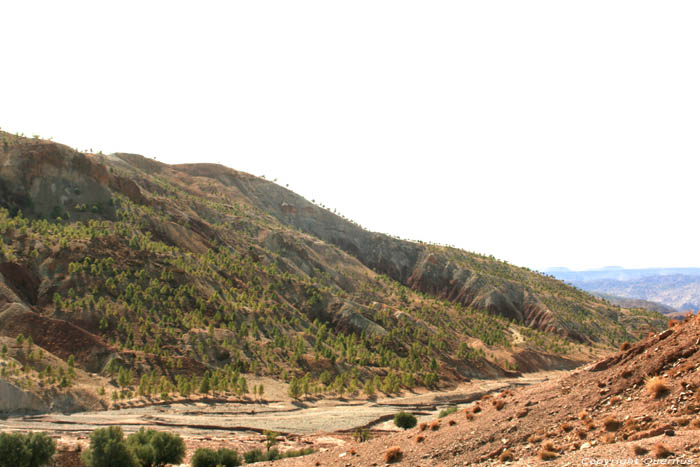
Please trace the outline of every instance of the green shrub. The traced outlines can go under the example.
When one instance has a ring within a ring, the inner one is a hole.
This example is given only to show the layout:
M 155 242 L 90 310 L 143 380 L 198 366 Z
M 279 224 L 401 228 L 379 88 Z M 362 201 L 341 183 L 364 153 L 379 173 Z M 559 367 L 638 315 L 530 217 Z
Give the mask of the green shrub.
M 90 446 L 88 450 L 83 453 L 82 458 L 87 467 L 138 467 L 139 463 L 136 457 L 128 447 L 124 439 L 123 432 L 120 427 L 109 427 L 100 429 L 94 430 L 90 437 Z
M 253 463 L 260 462 L 264 460 L 264 453 L 259 449 L 254 449 L 244 453 L 244 459 L 246 463 Z
M 237 452 L 233 450 L 222 448 L 217 451 L 205 448 L 200 448 L 195 453 L 191 461 L 193 467 L 235 467 L 241 465 L 241 460 Z
M 126 442 L 129 449 L 136 455 L 141 467 L 162 467 L 168 464 L 179 464 L 183 460 L 185 453 L 185 445 L 180 435 L 161 432 L 154 430 L 141 428 L 138 432 L 134 433 L 128 437 Z
M 401 411 L 394 415 L 394 424 L 400 428 L 407 429 L 415 427 L 417 423 L 417 419 L 413 414 L 406 412 Z
M 442 410 L 441 411 L 438 416 L 438 418 L 442 418 L 448 415 L 455 413 L 458 409 L 456 406 L 452 406 Z
M 218 465 L 225 467 L 231 467 L 240 466 L 242 463 L 241 459 L 237 452 L 237 451 L 224 448 L 220 448 L 217 453 L 219 458 Z
M 364 428 L 359 428 L 354 432 L 353 437 L 353 439 L 357 442 L 363 442 L 367 441 L 371 439 L 371 435 L 368 429 Z
M 31 433 L 26 435 L 18 434 L 0 433 L 0 467 L 39 467 L 47 464 L 51 459 L 55 451 L 55 442 L 48 436 L 44 433 Z

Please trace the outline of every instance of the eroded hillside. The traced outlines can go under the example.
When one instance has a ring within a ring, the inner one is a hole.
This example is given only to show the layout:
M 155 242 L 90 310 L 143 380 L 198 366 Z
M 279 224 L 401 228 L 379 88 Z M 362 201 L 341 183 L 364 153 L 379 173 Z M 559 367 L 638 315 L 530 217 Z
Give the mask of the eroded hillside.
M 376 438 L 364 443 L 352 443 L 306 458 L 303 462 L 288 460 L 281 465 L 325 465 L 360 466 L 386 463 L 391 452 L 394 464 L 416 466 L 453 465 L 497 465 L 509 462 L 518 465 L 589 465 L 595 462 L 628 465 L 674 464 L 687 466 L 700 460 L 698 439 L 700 428 L 700 316 L 689 315 L 683 323 L 672 322 L 673 326 L 632 345 L 626 345 L 618 352 L 604 359 L 541 384 L 487 395 L 444 417 L 425 422 L 413 429 Z
M 4 355 L 3 378 L 19 389 L 49 401 L 58 393 L 72 394 L 82 372 L 94 375 L 96 399 L 105 407 L 109 399 L 164 398 L 202 392 L 243 396 L 261 389 L 248 387 L 245 374 L 268 375 L 289 382 L 292 396 L 394 392 L 419 386 L 436 387 L 474 376 L 499 376 L 544 368 L 571 367 L 610 346 L 634 339 L 664 324 L 659 315 L 641 310 L 617 309 L 549 277 L 490 258 L 450 248 L 404 241 L 367 231 L 273 183 L 220 166 L 205 164 L 170 166 L 133 154 L 82 154 L 56 143 L 2 133 L 0 160 L 0 334 L 17 340 Z M 76 408 L 96 405 L 95 400 L 72 395 Z M 47 355 L 60 359 L 59 365 L 47 362 Z

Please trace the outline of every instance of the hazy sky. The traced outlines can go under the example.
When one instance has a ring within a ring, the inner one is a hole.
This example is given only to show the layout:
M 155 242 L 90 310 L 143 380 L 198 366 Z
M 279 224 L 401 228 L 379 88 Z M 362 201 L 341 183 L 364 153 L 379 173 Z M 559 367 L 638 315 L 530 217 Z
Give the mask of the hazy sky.
M 0 126 L 7 131 L 41 135 L 83 149 L 136 152 L 167 162 L 217 162 L 286 184 L 309 199 L 316 199 L 373 230 L 454 245 L 539 269 L 551 266 L 587 267 L 700 266 L 697 180 L 700 145 L 700 1 L 423 1 L 255 1 L 243 2 L 81 2 L 2 2 L 0 33 Z

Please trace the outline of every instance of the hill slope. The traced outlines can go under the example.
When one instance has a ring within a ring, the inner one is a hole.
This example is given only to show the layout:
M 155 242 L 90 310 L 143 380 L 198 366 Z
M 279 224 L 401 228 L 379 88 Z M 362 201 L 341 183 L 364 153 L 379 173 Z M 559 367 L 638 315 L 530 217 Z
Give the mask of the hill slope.
M 132 154 L 86 155 L 55 143 L 1 133 L 0 168 L 0 335 L 31 337 L 33 346 L 66 362 L 72 356 L 75 368 L 104 376 L 112 398 L 152 397 L 201 391 L 243 395 L 249 392 L 244 374 L 261 374 L 281 378 L 305 394 L 396 392 L 402 388 L 439 385 L 474 376 L 499 376 L 548 366 L 567 367 L 590 357 L 588 344 L 600 349 L 630 340 L 663 324 L 660 315 L 639 310 L 620 310 L 552 278 L 490 258 L 455 249 L 404 241 L 367 231 L 273 183 L 217 165 L 203 164 L 171 166 Z M 9 354 L 18 370 L 3 375 L 19 387 L 48 398 L 53 390 L 69 391 L 78 376 L 56 371 L 21 344 Z
M 700 459 L 700 448 L 697 444 L 700 422 L 700 316 L 695 316 L 672 328 L 651 336 L 607 358 L 539 385 L 504 391 L 471 403 L 458 412 L 430 423 L 428 427 L 421 427 L 377 438 L 365 443 L 356 443 L 311 456 L 302 462 L 295 460 L 284 461 L 281 465 L 363 465 L 382 464 L 388 447 L 396 445 L 402 453 L 400 465 L 422 466 L 441 465 L 491 465 L 511 460 L 520 465 L 539 465 L 550 459 L 552 465 L 577 465 L 590 463 L 591 459 L 620 459 L 630 464 L 691 463 Z M 662 443 L 668 453 L 654 447 Z

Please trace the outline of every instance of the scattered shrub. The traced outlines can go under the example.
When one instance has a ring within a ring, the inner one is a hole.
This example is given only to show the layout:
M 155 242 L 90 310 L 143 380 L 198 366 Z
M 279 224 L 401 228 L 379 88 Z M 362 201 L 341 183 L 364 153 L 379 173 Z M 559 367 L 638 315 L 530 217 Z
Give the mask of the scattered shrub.
M 429 426 L 432 431 L 435 431 L 439 430 L 440 426 L 440 422 L 437 420 L 432 421 Z
M 448 425 L 452 426 L 456 424 L 456 421 L 454 419 L 450 419 L 452 420 L 449 420 Z
M 474 416 L 470 411 L 466 410 L 465 411 L 465 416 L 467 420 L 473 420 Z
M 581 420 L 585 420 L 588 416 L 588 412 L 585 410 L 581 410 L 583 411 L 579 412 L 578 417 Z
M 603 424 L 606 430 L 606 431 L 611 432 L 617 431 L 621 428 L 622 424 L 620 421 L 611 416 L 609 416 L 603 420 Z
M 552 460 L 556 458 L 557 456 L 556 452 L 548 451 L 543 449 L 538 452 L 538 456 L 541 460 L 546 461 Z
M 162 467 L 168 464 L 180 464 L 184 458 L 185 452 L 185 443 L 179 435 L 156 431 L 151 429 L 147 430 L 143 428 L 126 438 L 127 447 L 131 450 L 138 460 L 141 467 Z
M 517 412 L 516 415 L 517 418 L 523 418 L 527 416 L 529 412 L 527 408 L 523 408 Z
M 541 442 L 543 438 L 540 435 L 532 433 L 528 438 L 528 442 L 533 444 Z
M 547 451 L 557 451 L 552 441 L 544 441 L 541 446 L 542 450 Z
M 630 344 L 629 342 L 625 342 L 620 346 L 620 350 L 622 351 L 626 351 L 629 350 L 630 346 Z
M 90 436 L 90 447 L 82 454 L 82 459 L 87 467 L 137 467 L 139 463 L 135 455 L 128 447 L 124 439 L 123 430 L 119 427 L 113 426 L 94 430 Z
M 359 428 L 354 432 L 353 437 L 356 442 L 365 442 L 372 438 L 371 437 L 369 430 L 366 428 Z
M 579 429 L 576 430 L 576 435 L 582 440 L 587 438 L 588 434 L 584 429 L 579 428 Z
M 211 449 L 203 448 L 199 448 L 195 453 L 191 460 L 192 467 L 233 467 L 240 466 L 242 462 L 240 457 L 236 451 L 224 448 L 215 451 Z
M 406 429 L 412 428 L 416 426 L 417 421 L 416 417 L 412 414 L 407 412 L 402 411 L 395 414 L 394 419 L 394 423 L 396 426 L 405 430 Z
M 264 459 L 264 453 L 259 449 L 253 449 L 244 453 L 244 459 L 246 464 L 250 464 L 258 462 L 262 462 Z
M 505 405 L 505 403 L 504 401 L 499 399 L 500 400 L 494 400 L 493 399 L 492 404 L 496 409 L 496 410 L 500 410 L 499 411 L 503 409 Z
M 403 454 L 401 449 L 398 445 L 387 449 L 384 456 L 385 463 L 391 463 L 398 462 L 402 458 Z
M 424 441 L 425 440 L 425 436 L 420 434 L 418 435 L 417 435 L 415 439 L 416 443 L 420 443 Z
M 673 454 L 672 453 L 672 452 L 661 443 L 660 442 L 656 444 L 655 444 L 653 448 L 653 453 L 654 455 L 657 459 L 666 458 Z
M 474 406 L 472 410 L 473 414 L 476 414 L 480 412 L 481 410 L 481 408 L 478 404 Z
M 675 419 L 675 423 L 679 426 L 680 426 L 684 427 L 689 425 L 690 421 L 690 418 L 688 417 L 680 417 Z
M 315 452 L 313 448 L 305 448 L 297 450 L 291 449 L 282 453 L 277 448 L 272 448 L 265 452 L 258 448 L 245 452 L 243 455 L 243 459 L 247 465 L 258 462 L 269 461 L 273 461 L 286 458 L 292 458 L 304 456 Z M 350 452 L 353 456 L 355 452 L 353 448 Z
M 438 416 L 438 418 L 442 418 L 451 414 L 455 413 L 458 409 L 456 406 L 452 406 L 445 409 L 441 410 Z
M 54 455 L 56 446 L 54 440 L 44 433 L 16 434 L 4 433 L 0 433 L 0 467 L 14 467 L 18 466 L 29 467 L 39 467 L 47 464 Z
M 626 429 L 629 431 L 638 431 L 640 428 L 638 420 L 630 418 L 631 419 L 626 420 L 624 424 Z
M 694 428 L 695 429 L 700 429 L 700 418 L 695 418 L 697 419 L 693 419 L 690 423 L 690 427 Z
M 667 381 L 664 377 L 654 376 L 645 380 L 645 388 L 648 393 L 655 398 L 659 398 L 665 394 L 669 391 L 669 386 Z
M 510 449 L 506 449 L 500 454 L 499 459 L 500 462 L 505 462 L 512 461 L 513 459 L 513 454 L 511 450 Z
M 640 445 L 635 445 L 634 444 L 633 449 L 634 454 L 639 456 L 647 454 L 649 451 L 649 450 Z
M 428 426 L 429 425 L 425 422 L 421 422 L 419 425 L 419 430 L 421 431 L 425 431 L 425 430 Z

